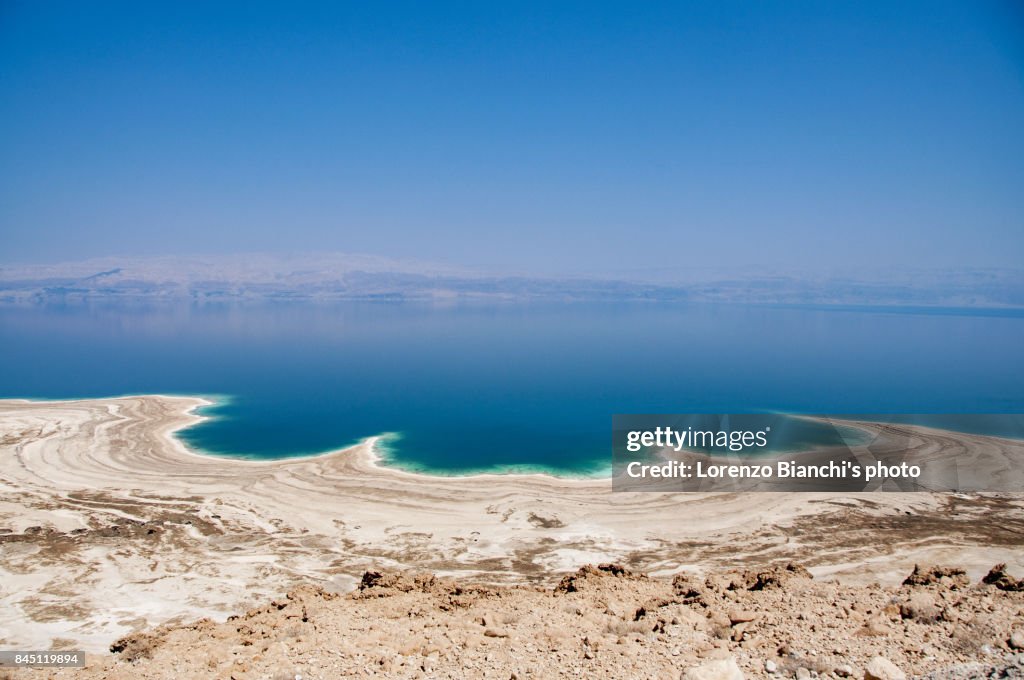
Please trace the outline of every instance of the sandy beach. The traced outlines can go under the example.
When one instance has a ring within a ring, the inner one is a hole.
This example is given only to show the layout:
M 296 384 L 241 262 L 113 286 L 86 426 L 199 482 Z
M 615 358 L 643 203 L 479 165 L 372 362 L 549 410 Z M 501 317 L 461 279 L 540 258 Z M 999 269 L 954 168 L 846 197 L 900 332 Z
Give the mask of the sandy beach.
M 120 636 L 151 626 L 208 616 L 218 620 L 307 583 L 337 592 L 350 591 L 366 569 L 420 569 L 479 583 L 548 585 L 586 563 L 617 562 L 657 576 L 796 560 L 817 577 L 851 584 L 897 584 L 917 563 L 956 563 L 976 581 L 995 563 L 1008 563 L 1010 571 L 1024 572 L 1024 500 L 1017 494 L 862 493 L 858 494 L 730 494 L 612 493 L 610 480 L 565 480 L 541 475 L 432 477 L 389 469 L 376 463 L 371 442 L 316 457 L 268 462 L 228 459 L 189 452 L 172 433 L 195 422 L 201 398 L 141 396 L 77 401 L 0 401 L 0 643 L 5 648 L 77 647 L 101 652 Z M 946 433 L 914 443 L 932 456 L 971 450 L 981 464 L 996 464 L 1006 454 L 1004 439 Z

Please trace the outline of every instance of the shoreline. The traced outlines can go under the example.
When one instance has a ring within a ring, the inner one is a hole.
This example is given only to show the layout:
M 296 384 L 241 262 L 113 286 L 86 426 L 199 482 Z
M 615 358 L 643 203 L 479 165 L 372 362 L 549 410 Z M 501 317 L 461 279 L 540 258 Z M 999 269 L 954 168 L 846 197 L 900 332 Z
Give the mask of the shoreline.
M 381 464 L 370 442 L 320 455 L 271 461 L 253 461 L 194 452 L 173 434 L 205 417 L 194 412 L 206 399 L 154 395 L 86 400 L 0 400 L 0 610 L 0 643 L 12 647 L 47 649 L 53 640 L 70 639 L 89 649 L 104 649 L 116 637 L 148 626 L 209 616 L 220 618 L 309 582 L 340 592 L 351 590 L 364 570 L 417 569 L 476 582 L 502 584 L 549 584 L 586 563 L 618 562 L 655 576 L 793 561 L 832 581 L 894 583 L 920 562 L 957 563 L 976 579 L 995 563 L 1007 562 L 1011 570 L 1024 571 L 1024 496 L 1020 494 L 980 494 L 965 498 L 936 493 L 611 493 L 612 479 L 568 479 L 545 474 L 486 474 L 452 477 L 405 471 Z M 929 444 L 994 447 L 990 438 L 951 434 Z
M 223 460 L 257 464 L 271 464 L 306 460 L 344 454 L 354 449 L 368 447 L 372 453 L 372 464 L 381 469 L 432 479 L 445 479 L 511 477 L 546 477 L 558 480 L 598 481 L 611 479 L 610 465 L 607 474 L 562 475 L 549 471 L 522 472 L 518 471 L 500 472 L 477 472 L 445 474 L 412 469 L 395 463 L 389 463 L 384 455 L 380 454 L 376 447 L 380 440 L 394 434 L 386 432 L 368 436 L 348 445 L 317 452 L 297 454 L 274 458 L 263 459 L 250 456 L 210 451 L 192 445 L 176 435 L 180 431 L 188 429 L 217 416 L 205 415 L 195 412 L 201 408 L 220 405 L 219 399 L 231 399 L 226 395 L 196 395 L 154 393 L 150 394 L 128 394 L 105 397 L 81 397 L 62 399 L 15 397 L 0 397 L 0 410 L 6 402 L 30 405 L 69 404 L 151 398 L 178 400 L 183 399 L 197 402 L 182 412 L 193 420 L 167 431 L 174 442 L 183 446 L 186 454 Z
M 99 397 L 82 397 L 68 398 L 0 397 L 0 409 L 5 403 L 38 404 L 68 404 L 152 398 L 167 399 L 183 399 L 195 402 L 183 412 L 193 420 L 169 431 L 172 439 L 182 445 L 187 454 L 224 460 L 260 464 L 301 461 L 344 453 L 367 446 L 372 454 L 372 463 L 380 469 L 433 479 L 490 479 L 496 477 L 545 477 L 557 480 L 604 481 L 613 479 L 613 466 L 610 462 L 596 473 L 560 474 L 549 468 L 526 472 L 517 469 L 519 465 L 508 465 L 506 470 L 457 471 L 449 473 L 404 465 L 388 459 L 379 449 L 380 441 L 392 436 L 401 437 L 401 433 L 384 432 L 368 436 L 346 445 L 321 451 L 267 458 L 212 451 L 195 446 L 176 434 L 218 416 L 197 413 L 198 409 L 225 404 L 235 397 L 226 394 L 208 395 L 154 393 L 149 394 L 138 393 Z M 912 428 L 936 435 L 961 435 L 1024 444 L 1024 438 L 942 428 L 931 425 L 893 421 L 856 420 L 847 418 L 797 413 L 791 414 L 786 413 L 786 417 L 812 420 L 850 428 L 868 436 L 869 440 L 890 425 Z M 812 460 L 828 455 L 836 449 L 831 446 L 820 445 L 807 448 L 747 454 L 741 457 L 730 452 L 710 453 L 702 450 L 685 448 L 681 451 L 670 452 L 668 459 L 673 455 L 722 461 L 747 460 L 758 462 L 806 457 Z

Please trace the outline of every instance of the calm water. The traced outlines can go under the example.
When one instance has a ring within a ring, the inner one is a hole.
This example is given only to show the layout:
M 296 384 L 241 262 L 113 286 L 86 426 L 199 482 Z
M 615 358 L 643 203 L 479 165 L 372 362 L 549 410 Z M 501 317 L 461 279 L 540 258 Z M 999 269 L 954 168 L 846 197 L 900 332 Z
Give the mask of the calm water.
M 940 313 L 662 304 L 429 305 L 380 303 L 205 305 L 143 303 L 0 308 L 0 395 L 16 397 L 61 398 L 146 393 L 224 395 L 209 421 L 183 433 L 190 445 L 217 454 L 273 458 L 325 451 L 380 433 L 390 433 L 388 456 L 397 465 L 439 473 L 523 469 L 585 475 L 609 464 L 611 414 L 773 411 L 824 413 L 1024 413 L 1024 318 L 1019 314 Z

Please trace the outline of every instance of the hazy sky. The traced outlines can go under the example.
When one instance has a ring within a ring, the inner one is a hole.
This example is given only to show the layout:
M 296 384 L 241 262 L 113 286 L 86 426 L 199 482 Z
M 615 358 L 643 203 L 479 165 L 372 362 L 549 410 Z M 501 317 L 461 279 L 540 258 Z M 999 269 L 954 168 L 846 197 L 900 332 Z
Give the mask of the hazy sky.
M 46 262 L 106 255 L 335 250 L 412 257 L 478 267 L 542 272 L 757 263 L 785 266 L 928 265 L 1020 266 L 1024 259 L 1024 12 L 1018 2 L 908 2 L 500 3 L 209 3 L 13 2 L 0 2 L 0 262 Z

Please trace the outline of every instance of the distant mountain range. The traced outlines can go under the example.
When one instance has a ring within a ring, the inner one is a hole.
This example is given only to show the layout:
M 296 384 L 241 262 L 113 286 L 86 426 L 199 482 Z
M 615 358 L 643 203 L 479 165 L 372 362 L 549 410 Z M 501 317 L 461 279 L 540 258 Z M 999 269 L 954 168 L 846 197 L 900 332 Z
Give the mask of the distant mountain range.
M 1024 308 L 1024 270 L 990 269 L 872 271 L 864 274 L 794 273 L 699 270 L 632 272 L 625 275 L 565 276 L 504 275 L 366 255 L 326 254 L 281 257 L 258 255 L 191 257 L 108 258 L 52 265 L 16 265 L 0 267 L 0 303 L 27 304 L 55 301 L 146 298 L 223 301 L 303 299 L 418 300 L 461 299 L 510 300 L 647 300 L 773 304 L 872 305 L 988 308 Z

